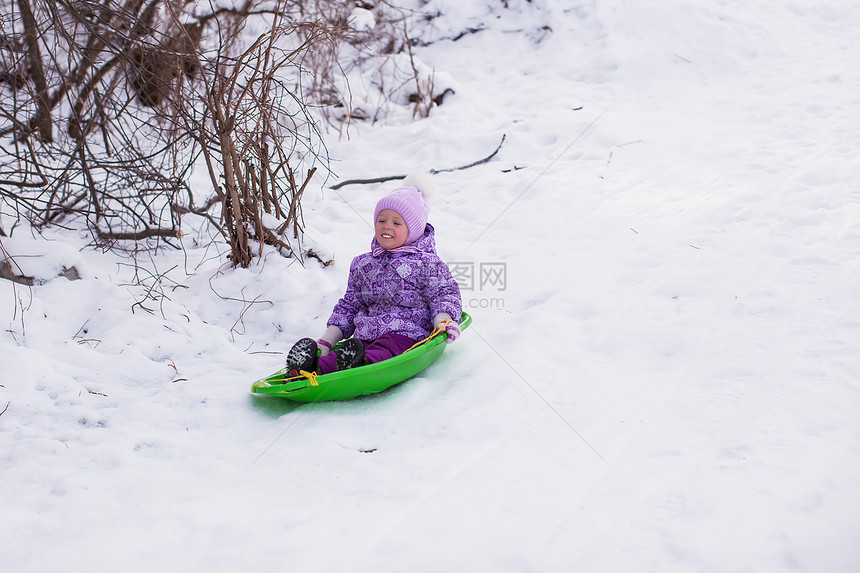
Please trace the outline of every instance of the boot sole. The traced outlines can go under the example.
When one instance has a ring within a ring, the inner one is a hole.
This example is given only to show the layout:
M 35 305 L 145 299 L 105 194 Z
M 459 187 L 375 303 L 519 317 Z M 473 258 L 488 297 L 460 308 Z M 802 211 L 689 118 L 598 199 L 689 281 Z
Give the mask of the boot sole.
M 291 371 L 313 371 L 317 358 L 317 345 L 315 341 L 309 338 L 304 338 L 295 343 L 289 352 L 286 361 L 287 369 Z
M 365 349 L 362 341 L 355 339 L 350 339 L 343 343 L 338 351 L 337 362 L 337 370 L 344 370 L 356 367 L 362 364 L 365 354 Z

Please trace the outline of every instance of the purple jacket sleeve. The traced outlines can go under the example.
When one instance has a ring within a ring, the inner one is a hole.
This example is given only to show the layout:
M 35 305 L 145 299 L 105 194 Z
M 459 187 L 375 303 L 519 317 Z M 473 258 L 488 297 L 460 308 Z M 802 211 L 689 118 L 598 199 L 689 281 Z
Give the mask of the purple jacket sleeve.
M 459 322 L 462 310 L 462 300 L 459 287 L 446 264 L 439 257 L 434 257 L 433 264 L 428 265 L 429 275 L 426 280 L 424 292 L 424 297 L 429 305 L 431 319 L 441 313 L 447 314 Z

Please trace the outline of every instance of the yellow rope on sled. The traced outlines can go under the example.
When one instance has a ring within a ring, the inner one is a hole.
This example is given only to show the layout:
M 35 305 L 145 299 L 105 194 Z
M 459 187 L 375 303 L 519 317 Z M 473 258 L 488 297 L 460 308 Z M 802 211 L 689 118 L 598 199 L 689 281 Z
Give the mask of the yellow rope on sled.
M 454 322 L 453 319 L 443 319 L 435 328 L 428 337 L 416 343 L 407 350 L 408 351 L 413 349 L 427 342 L 433 338 L 438 334 L 444 331 L 447 324 L 451 322 Z
M 283 378 L 269 379 L 270 382 L 283 383 L 304 379 L 308 380 L 311 386 L 319 386 L 318 378 L 319 374 L 302 370 L 300 370 L 296 376 L 289 376 L 285 374 Z
M 273 380 L 276 382 L 280 382 L 284 383 L 303 379 L 307 379 L 311 386 L 319 386 L 318 378 L 319 374 L 302 370 L 300 370 L 297 375 L 293 376 L 286 376 L 282 379 Z
M 319 383 L 317 379 L 318 375 L 314 372 L 310 372 L 301 370 L 303 371 L 299 371 L 299 374 L 307 378 L 311 386 L 319 386 Z

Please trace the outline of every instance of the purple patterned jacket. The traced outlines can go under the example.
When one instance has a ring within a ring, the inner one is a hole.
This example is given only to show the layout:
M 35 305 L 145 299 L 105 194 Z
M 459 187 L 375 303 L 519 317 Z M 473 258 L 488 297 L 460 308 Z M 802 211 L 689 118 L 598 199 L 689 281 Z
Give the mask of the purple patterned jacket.
M 335 306 L 326 326 L 338 326 L 346 338 L 352 336 L 365 341 L 372 341 L 387 333 L 399 333 L 417 341 L 428 336 L 433 330 L 432 320 L 437 314 L 444 313 L 459 321 L 461 316 L 462 304 L 459 287 L 444 262 L 438 256 L 435 249 L 435 229 L 427 223 L 424 235 L 414 243 L 389 251 L 382 248 L 374 238 L 372 242 L 372 251 L 358 256 L 351 263 L 346 293 Z

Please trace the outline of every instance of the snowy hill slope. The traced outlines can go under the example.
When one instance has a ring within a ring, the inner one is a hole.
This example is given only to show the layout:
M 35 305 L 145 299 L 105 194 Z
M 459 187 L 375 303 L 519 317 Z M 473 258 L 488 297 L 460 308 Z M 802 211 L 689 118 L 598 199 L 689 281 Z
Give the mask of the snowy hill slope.
M 430 219 L 437 228 L 440 254 L 473 283 L 462 294 L 475 323 L 430 370 L 389 392 L 348 402 L 302 406 L 249 396 L 250 383 L 278 368 L 295 338 L 318 334 L 345 284 L 350 259 L 368 248 L 373 204 L 392 186 L 321 188 L 305 205 L 309 238 L 336 257 L 335 266 L 301 265 L 271 253 L 256 268 L 235 270 L 189 229 L 184 253 L 163 252 L 141 263 L 145 287 L 133 285 L 131 264 L 120 256 L 84 250 L 73 258 L 83 280 L 53 279 L 35 287 L 0 283 L 0 411 L 0 543 L 7 571 L 81 570 L 174 571 L 807 571 L 854 572 L 860 565 L 860 346 L 860 271 L 860 120 L 857 115 L 860 9 L 849 1 L 762 6 L 735 1 L 665 2 L 649 7 L 616 0 L 566 8 L 559 2 L 509 2 L 510 8 L 433 0 L 426 8 L 443 12 L 423 34 L 428 42 L 470 28 L 480 31 L 415 50 L 422 62 L 448 75 L 456 92 L 426 120 L 396 125 L 353 126 L 349 138 L 329 144 L 341 179 L 403 173 L 417 165 L 451 168 L 485 156 L 506 138 L 492 162 L 440 176 Z M 88 239 L 66 232 L 49 237 L 75 252 Z

